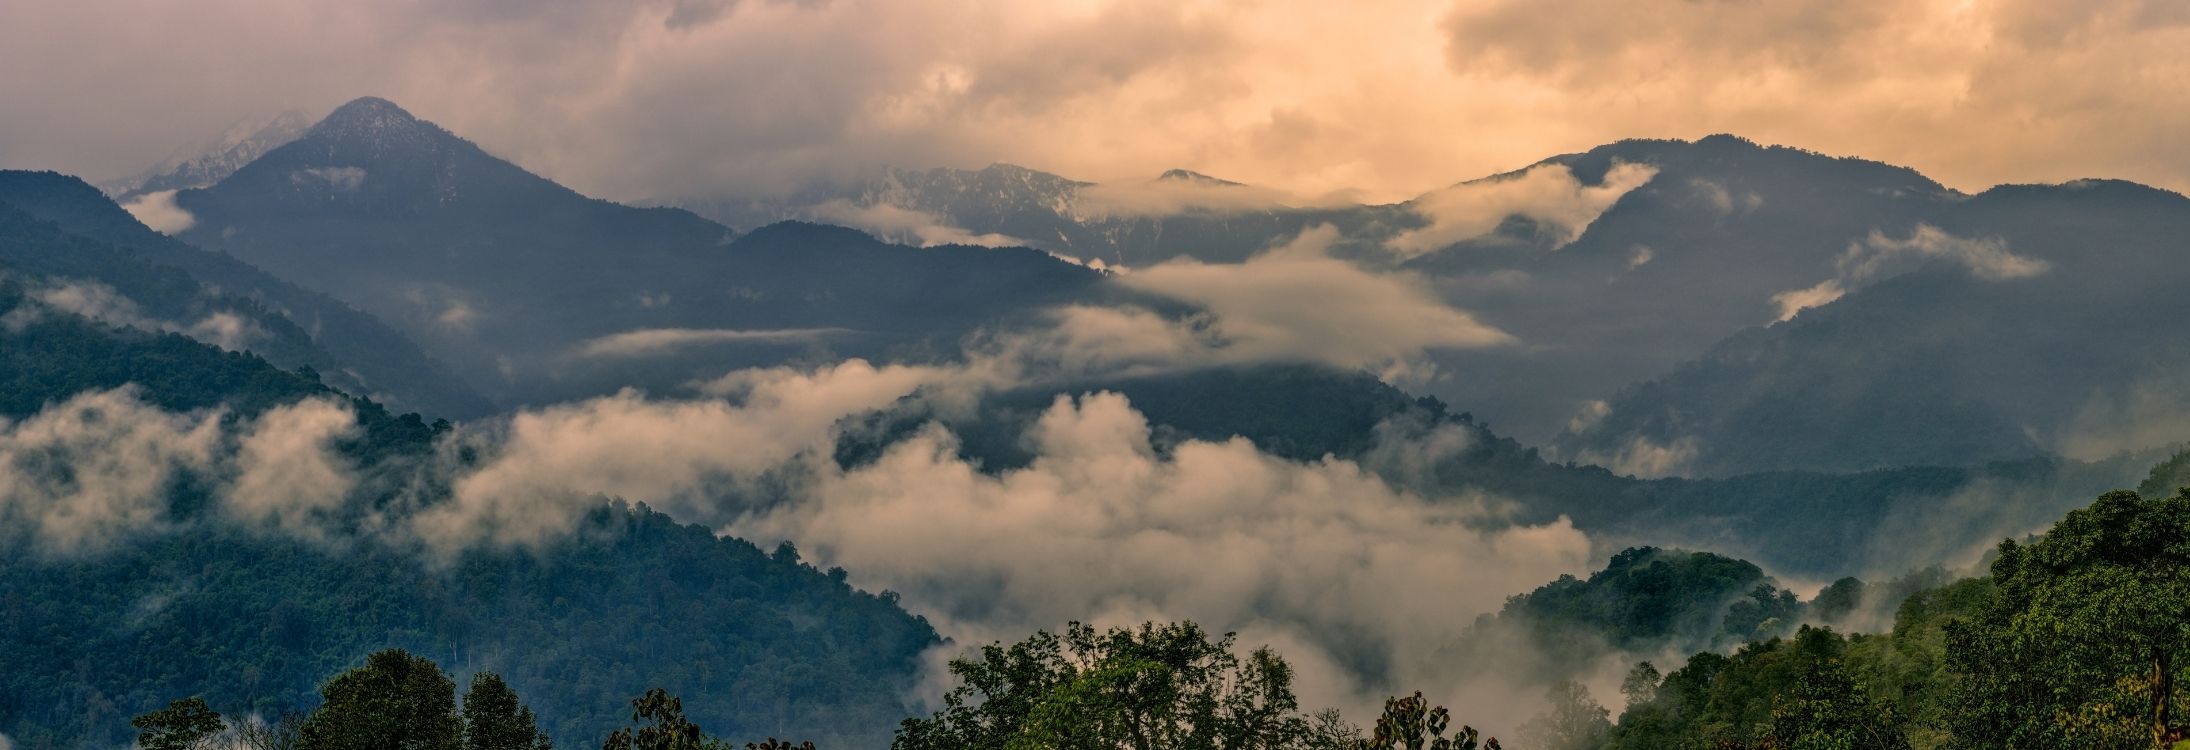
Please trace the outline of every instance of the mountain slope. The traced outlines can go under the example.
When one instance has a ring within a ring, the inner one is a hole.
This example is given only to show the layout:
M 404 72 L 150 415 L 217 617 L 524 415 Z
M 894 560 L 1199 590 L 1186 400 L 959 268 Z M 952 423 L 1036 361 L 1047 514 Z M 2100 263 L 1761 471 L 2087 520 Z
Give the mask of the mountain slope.
M 1917 462 L 1963 464 L 2049 452 L 2093 456 L 2190 439 L 2178 418 L 2190 412 L 2182 387 L 2190 352 L 2171 291 L 2190 281 L 2190 260 L 2179 240 L 2190 227 L 2190 199 L 2128 183 L 2084 182 L 2065 185 L 2002 187 L 1938 209 L 1921 226 L 1889 228 L 1849 254 L 1894 249 L 1918 264 L 1907 273 L 1871 282 L 1784 322 L 1738 335 L 1664 378 L 1637 385 L 1611 400 L 1602 421 L 1560 439 L 1567 455 L 1612 455 L 1635 446 L 1682 446 L 1690 471 L 1712 475 L 1785 468 L 1862 469 Z
M 976 322 L 1080 294 L 1101 276 L 1030 250 L 894 247 L 854 233 L 808 225 L 785 225 L 747 238 L 681 210 L 636 208 L 590 199 L 514 166 L 384 100 L 367 98 L 340 107 L 297 141 L 274 150 L 213 187 L 180 193 L 175 202 L 197 219 L 183 238 L 221 249 L 386 319 L 506 402 L 530 402 L 606 392 L 634 382 L 659 387 L 719 374 L 724 366 L 774 363 L 804 350 L 863 355 L 947 347 Z M 643 358 L 598 356 L 602 339 L 627 335 L 680 343 L 648 350 Z
M 129 300 L 173 320 L 188 315 L 193 321 L 214 311 L 240 315 L 248 326 L 233 344 L 253 349 L 284 367 L 314 366 L 340 385 L 402 409 L 459 419 L 485 415 L 493 407 L 446 368 L 388 326 L 329 297 L 298 287 L 226 255 L 197 248 L 150 230 L 81 180 L 51 173 L 0 171 L 0 202 L 23 212 L 25 219 L 51 223 L 49 229 L 16 224 L 7 239 L 23 247 L 18 261 L 40 263 L 59 276 L 101 282 L 120 290 Z M 208 310 L 184 309 L 179 297 L 207 297 Z M 120 280 L 123 275 L 158 276 L 157 288 Z
M 510 677 L 565 746 L 589 746 L 626 720 L 629 699 L 655 686 L 677 690 L 694 719 L 741 736 L 791 732 L 846 747 L 884 743 L 936 634 L 887 596 L 853 590 L 840 572 L 816 571 L 787 548 L 768 554 L 751 544 L 603 499 L 577 532 L 531 549 L 472 549 L 442 560 L 391 529 L 442 500 L 428 473 L 450 427 L 344 395 L 305 371 L 285 372 L 254 354 L 223 350 L 176 333 L 114 325 L 50 306 L 22 315 L 54 281 L 7 252 L 53 227 L 0 205 L 0 475 L 0 610 L 9 613 L 0 640 L 10 668 L 0 675 L 0 722 L 14 747 L 39 750 L 114 745 L 129 741 L 128 717 L 198 694 L 226 709 L 269 715 L 310 707 L 319 680 L 383 647 L 405 646 L 461 673 L 492 669 Z M 232 474 L 272 415 L 307 398 L 346 408 L 354 429 L 334 432 L 327 446 L 342 468 L 321 478 L 304 457 L 280 453 L 274 472 L 312 491 L 355 478 L 353 490 L 320 507 L 300 496 L 273 518 L 310 519 L 311 534 L 236 509 L 265 508 L 237 498 L 248 483 Z
M 267 118 L 252 118 L 236 122 L 211 142 L 190 145 L 179 151 L 177 155 L 137 176 L 104 186 L 104 190 L 122 202 L 150 193 L 205 187 L 216 183 L 265 153 L 300 137 L 311 124 L 312 119 L 301 111 L 288 110 Z
M 1826 278 L 1847 244 L 1882 226 L 1902 226 L 1961 197 L 1907 168 L 1758 144 L 1722 134 L 1693 141 L 1625 141 L 1545 159 L 1518 170 L 1442 187 L 1396 205 L 1289 205 L 1273 192 L 1176 170 L 1148 182 L 1098 185 L 1002 164 L 979 170 L 890 170 L 864 183 L 814 190 L 766 205 L 690 203 L 732 222 L 751 216 L 801 216 L 855 226 L 903 240 L 924 234 L 1000 237 L 1070 255 L 1132 266 L 1182 259 L 1234 263 L 1324 224 L 1338 231 L 1331 253 L 1374 270 L 1413 272 L 1427 279 L 1447 301 L 1522 339 L 1518 347 L 1432 354 L 1446 376 L 1423 385 L 1441 398 L 1475 407 L 1531 442 L 1551 439 L 1585 405 L 1637 380 L 1660 375 L 1742 328 L 1769 322 L 1778 314 L 1773 295 Z
M 1970 467 L 1903 467 L 1860 472 L 1782 471 L 1710 479 L 1646 478 L 1619 475 L 1597 466 L 1560 463 L 1433 398 L 1416 398 L 1363 373 L 1312 366 L 1260 366 L 1028 386 L 992 395 L 971 411 L 939 411 L 907 403 L 851 421 L 836 456 L 846 466 L 873 460 L 884 445 L 915 433 L 931 421 L 945 424 L 958 436 L 961 455 L 994 472 L 1024 466 L 1034 458 L 1022 437 L 1058 395 L 1102 391 L 1121 393 L 1149 420 L 1157 451 L 1191 440 L 1220 441 L 1240 435 L 1264 451 L 1299 462 L 1332 456 L 1355 461 L 1394 484 L 1428 497 L 1482 498 L 1500 508 L 1504 522 L 1542 524 L 1567 518 L 1610 554 L 1630 545 L 1681 546 L 1739 556 L 1783 575 L 1822 577 L 1889 574 L 1984 549 L 2077 505 L 2080 498 L 2138 482 L 2165 453 L 2152 451 L 2085 462 L 2048 457 Z

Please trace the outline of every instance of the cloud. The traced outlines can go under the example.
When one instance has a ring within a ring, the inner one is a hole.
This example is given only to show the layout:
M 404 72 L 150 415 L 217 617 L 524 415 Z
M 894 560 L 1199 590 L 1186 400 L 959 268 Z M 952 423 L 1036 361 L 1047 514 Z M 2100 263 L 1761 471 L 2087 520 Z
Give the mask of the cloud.
M 894 365 L 878 367 L 857 358 L 809 372 L 781 368 L 741 371 L 701 386 L 716 398 L 675 401 L 649 400 L 635 392 L 520 412 L 501 425 L 472 429 L 464 446 L 480 455 L 476 469 L 459 473 L 449 500 L 420 512 L 409 524 L 417 537 L 435 551 L 446 553 L 477 545 L 533 545 L 561 537 L 605 495 L 647 504 L 687 519 L 710 517 L 720 497 L 752 479 L 833 444 L 836 424 L 842 418 L 887 406 L 927 385 L 945 386 L 969 377 L 964 370 Z
M 1787 321 L 1803 309 L 1829 304 L 1857 286 L 1910 269 L 1914 263 L 1943 262 L 1960 266 L 1980 280 L 1997 282 L 2043 275 L 2052 267 L 2048 261 L 2012 254 L 2002 238 L 1961 238 L 1932 225 L 1920 222 L 1906 239 L 1894 239 L 1875 229 L 1863 241 L 1850 243 L 1846 251 L 1836 260 L 1836 276 L 1809 288 L 1784 291 L 1770 297 L 1778 310 L 1778 321 Z
M 1160 456 L 1151 445 L 1147 421 L 1120 395 L 1103 393 L 1057 400 L 1027 433 L 1038 457 L 1028 467 L 989 474 L 957 457 L 954 437 L 934 427 L 892 447 L 876 462 L 847 472 L 822 474 L 801 501 L 755 510 L 726 527 L 739 537 L 794 540 L 807 558 L 850 569 L 856 585 L 900 591 L 907 605 L 965 644 L 1019 637 L 1075 619 L 1115 625 L 1154 619 L 1193 619 L 1213 629 L 1243 631 L 1251 642 L 1282 642 L 1288 658 L 1347 677 L 1304 685 L 1309 703 L 1361 707 L 1400 685 L 1443 689 L 1463 681 L 1463 667 L 1421 659 L 1456 636 L 1457 625 L 1496 608 L 1507 596 L 1588 564 L 1590 541 L 1564 521 L 1542 526 L 1488 527 L 1480 498 L 1422 498 L 1397 490 L 1353 463 L 1334 460 L 1295 464 L 1263 454 L 1243 439 L 1187 442 Z
M 1071 207 L 1075 218 L 1130 218 L 1171 216 L 1190 212 L 1220 214 L 1268 211 L 1286 208 L 1290 200 L 1278 191 L 1192 175 L 1184 176 L 1173 175 L 1155 180 L 1140 182 L 1099 183 L 1080 188 Z
M 231 351 L 242 351 L 250 342 L 263 336 L 264 332 L 256 322 L 229 312 L 213 312 L 197 322 L 181 328 L 180 332 L 194 339 Z
M 164 527 L 174 484 L 188 472 L 210 468 L 221 438 L 219 414 L 172 414 L 141 402 L 133 389 L 86 392 L 14 424 L 0 419 L 0 522 L 0 526 L 27 534 L 32 548 L 54 556 L 94 552 L 127 537 Z
M 1601 465 L 1617 474 L 1646 478 L 1657 478 L 1683 475 L 1700 452 L 1695 437 L 1684 437 L 1662 443 L 1637 435 L 1611 451 L 1583 451 L 1576 457 L 1580 462 Z
M 1829 279 L 1811 287 L 1780 292 L 1770 296 L 1770 302 L 1778 308 L 1776 322 L 1783 322 L 1791 319 L 1802 310 L 1825 305 L 1837 300 L 1845 294 L 1845 290 L 1838 279 Z
M 38 285 L 30 290 L 25 304 L 0 317 L 0 327 L 18 331 L 46 313 L 79 316 L 105 325 L 155 332 L 174 332 L 231 351 L 241 351 L 252 341 L 264 335 L 264 331 L 253 321 L 227 311 L 211 312 L 195 323 L 185 324 L 146 316 L 135 301 L 103 283 L 63 279 Z
M 976 235 L 968 230 L 949 224 L 935 215 L 886 203 L 863 206 L 844 200 L 832 200 L 811 208 L 815 218 L 868 232 L 886 241 L 929 247 L 941 245 L 968 245 L 990 247 L 1027 246 L 1028 242 L 1005 235 L 992 233 Z
M 1407 274 L 1377 274 L 1325 254 L 1340 235 L 1334 227 L 1323 225 L 1309 229 L 1290 242 L 1237 264 L 1211 264 L 1188 260 L 1168 262 L 1118 277 L 1122 286 L 1199 305 L 1210 313 L 1201 337 L 1218 342 L 1211 352 L 1225 361 L 1317 361 L 1350 368 L 1380 366 L 1412 357 L 1429 348 L 1474 348 L 1505 345 L 1514 337 L 1443 303 L 1419 279 Z M 1114 321 L 1112 338 L 1155 350 L 1188 348 L 1174 331 L 1169 338 L 1130 335 L 1122 321 Z
M 0 162 L 105 177 L 131 174 L 249 114 L 292 108 L 324 110 L 357 94 L 381 94 L 577 189 L 618 199 L 780 194 L 812 181 L 880 164 L 962 166 L 1007 161 L 1105 183 L 1185 166 L 1304 196 L 1358 188 L 1372 200 L 1402 200 L 1433 187 L 1632 136 L 1694 137 L 1716 131 L 1914 165 L 1961 187 L 2113 175 L 2181 189 L 2190 185 L 2190 147 L 2177 134 L 2190 109 L 2190 78 L 2183 75 L 2190 26 L 2172 4 L 2143 0 L 1976 0 L 1735 2 L 1683 0 L 1398 0 L 1366 7 L 1291 0 L 968 4 L 946 0 L 475 2 L 269 6 L 259 0 L 212 0 L 184 5 L 137 0 L 117 5 L 13 2 L 0 8 L 0 66 L 46 72 L 0 80 L 0 108 Z M 206 87 L 204 81 L 248 78 L 252 87 Z M 99 60 L 102 64 L 38 66 L 54 60 Z
M 1619 163 L 1612 167 L 1597 185 L 1582 185 L 1565 164 L 1543 164 L 1518 174 L 1468 182 L 1428 194 L 1407 205 L 1430 223 L 1425 227 L 1405 231 L 1389 239 L 1385 245 L 1405 258 L 1412 258 L 1470 239 L 1492 233 L 1510 216 L 1522 216 L 1537 222 L 1556 249 L 1572 242 L 1600 215 L 1624 194 L 1651 181 L 1658 169 L 1645 164 Z
M 575 356 L 591 358 L 627 358 L 663 355 L 682 349 L 713 344 L 740 342 L 778 342 L 811 340 L 850 332 L 845 329 L 785 329 L 763 330 L 666 328 L 633 330 L 588 340 L 575 349 Z
M 330 536 L 329 524 L 357 484 L 354 467 L 334 449 L 336 442 L 356 434 L 356 414 L 347 406 L 330 399 L 314 398 L 275 408 L 262 415 L 241 438 L 235 455 L 236 475 L 224 494 L 223 508 L 235 518 L 253 526 L 268 527 L 291 536 L 322 542 Z
M 175 189 L 144 194 L 121 206 L 141 223 L 157 232 L 172 235 L 188 230 L 195 224 L 195 217 L 188 211 L 179 207 L 174 201 Z
M 1874 229 L 1862 244 L 1852 243 L 1839 261 L 1843 276 L 1860 282 L 1881 277 L 1892 261 L 1902 257 L 1944 260 L 1963 266 L 1980 280 L 2001 281 L 2042 275 L 2051 268 L 2047 261 L 2015 255 L 2009 252 L 2005 240 L 1997 238 L 1964 238 L 1955 236 L 1933 225 L 1919 223 L 1907 239 L 1893 239 Z

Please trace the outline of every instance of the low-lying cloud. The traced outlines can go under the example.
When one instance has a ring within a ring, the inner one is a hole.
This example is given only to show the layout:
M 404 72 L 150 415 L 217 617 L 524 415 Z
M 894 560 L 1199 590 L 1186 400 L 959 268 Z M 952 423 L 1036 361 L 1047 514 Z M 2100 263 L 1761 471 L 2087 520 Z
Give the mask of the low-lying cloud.
M 141 223 L 157 232 L 172 235 L 186 231 L 195 225 L 195 216 L 175 203 L 176 190 L 163 190 L 144 194 L 126 203 L 121 206 Z
M 193 323 L 184 323 L 154 318 L 145 314 L 136 302 L 108 285 L 86 281 L 63 280 L 56 283 L 41 284 L 29 289 L 24 304 L 0 317 L 0 326 L 10 330 L 19 330 L 44 315 L 53 314 L 78 316 L 106 325 L 155 332 L 179 333 L 229 351 L 242 351 L 248 344 L 264 335 L 264 331 L 253 321 L 229 311 L 212 311 Z
M 803 500 L 753 512 L 725 527 L 739 537 L 794 540 L 808 558 L 849 568 L 857 585 L 901 591 L 907 605 L 965 644 L 1016 638 L 1075 619 L 1109 625 L 1188 618 L 1217 630 L 1241 630 L 1251 642 L 1282 642 L 1295 663 L 1342 670 L 1306 681 L 1309 702 L 1358 708 L 1400 685 L 1449 689 L 1464 679 L 1458 668 L 1423 658 L 1451 640 L 1458 625 L 1497 607 L 1505 597 L 1586 567 L 1593 552 L 1588 539 L 1564 520 L 1543 526 L 1494 527 L 1481 497 L 1428 499 L 1399 491 L 1356 464 L 1338 459 L 1298 464 L 1263 454 L 1244 439 L 1184 443 L 1161 455 L 1151 446 L 1148 422 L 1120 395 L 1101 393 L 1056 400 L 1026 435 L 1038 457 L 1027 467 L 991 474 L 957 457 L 955 437 L 936 427 L 897 444 L 871 464 L 845 472 L 823 472 Z
M 348 407 L 327 399 L 310 399 L 275 408 L 260 417 L 241 438 L 235 454 L 236 473 L 223 494 L 222 507 L 242 523 L 317 542 L 327 540 L 357 481 L 354 467 L 335 450 L 337 441 L 357 434 L 356 414 Z
M 1191 303 L 1209 311 L 1206 327 L 1194 333 L 1220 342 L 1211 355 L 1225 361 L 1315 360 L 1346 368 L 1379 367 L 1411 358 L 1430 348 L 1462 349 L 1506 345 L 1516 340 L 1510 335 L 1442 302 L 1420 279 L 1404 273 L 1375 273 L 1329 256 L 1326 251 L 1339 237 L 1338 229 L 1324 225 L 1309 229 L 1290 242 L 1237 264 L 1212 264 L 1189 260 L 1174 261 L 1124 274 L 1117 281 L 1126 287 Z M 1175 327 L 1168 336 L 1138 336 L 1126 330 L 1133 321 L 1111 318 L 1106 329 L 1111 338 L 1153 350 L 1187 349 Z
M 977 234 L 966 229 L 952 225 L 942 218 L 926 212 L 887 203 L 863 205 L 840 199 L 826 202 L 809 209 L 815 218 L 868 232 L 886 241 L 925 247 L 945 245 L 964 245 L 990 247 L 1028 246 L 1030 242 L 996 233 Z
M 2012 254 L 2003 238 L 1962 238 L 1928 223 L 1919 223 L 1906 238 L 1896 239 L 1875 228 L 1864 240 L 1852 242 L 1836 261 L 1836 276 L 1807 288 L 1784 291 L 1771 296 L 1771 301 L 1778 309 L 1778 321 L 1787 321 L 1804 309 L 1829 304 L 1862 285 L 1902 272 L 1924 263 L 1939 262 L 1961 267 L 1977 279 L 1995 282 L 2039 276 L 2052 269 L 2049 261 Z
M 14 424 L 0 419 L 0 529 L 26 530 L 31 548 L 51 555 L 71 555 L 95 550 L 132 535 L 156 531 L 170 523 L 167 512 L 174 490 L 187 473 L 208 468 L 218 452 L 221 433 L 218 414 L 172 414 L 142 402 L 131 389 L 86 392 Z
M 814 340 L 849 333 L 847 329 L 826 328 L 757 330 L 727 329 L 660 328 L 628 331 L 588 340 L 574 349 L 575 356 L 590 358 L 627 358 L 657 356 L 688 348 L 727 343 L 752 342 L 786 342 Z
M 1274 190 L 1187 174 L 1142 182 L 1113 182 L 1092 184 L 1079 189 L 1072 204 L 1073 218 L 1083 219 L 1165 217 L 1187 213 L 1225 214 L 1277 210 L 1289 207 L 1288 197 Z
M 1491 233 L 1510 217 L 1519 216 L 1535 221 L 1554 249 L 1575 241 L 1594 220 L 1625 194 L 1649 182 L 1659 170 L 1647 164 L 1616 163 L 1596 185 L 1583 185 L 1565 164 L 1541 164 L 1520 173 L 1464 183 L 1422 196 L 1407 206 L 1429 222 L 1428 226 L 1399 233 L 1386 242 L 1386 246 L 1403 258 L 1412 258 Z

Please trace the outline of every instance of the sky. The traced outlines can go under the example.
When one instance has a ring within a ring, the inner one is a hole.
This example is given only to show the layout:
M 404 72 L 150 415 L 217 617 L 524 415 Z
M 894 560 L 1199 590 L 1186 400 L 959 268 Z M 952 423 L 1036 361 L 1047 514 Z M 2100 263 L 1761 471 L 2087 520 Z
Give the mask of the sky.
M 1392 200 L 1627 137 L 1694 138 L 1716 132 L 1912 166 L 1956 188 L 2114 176 L 2184 191 L 2190 181 L 2190 3 L 2153 0 L 1377 0 L 1342 3 L 1300 0 L 380 0 L 368 3 L 258 0 L 11 0 L 0 9 L 0 167 L 55 169 L 97 180 L 128 176 L 243 119 L 297 107 L 317 113 L 360 95 L 382 95 L 533 170 L 595 195 L 626 200 L 769 195 L 883 165 L 976 167 L 1002 161 L 1091 180 L 1144 180 L 1174 166 L 1270 187 L 1301 199 Z

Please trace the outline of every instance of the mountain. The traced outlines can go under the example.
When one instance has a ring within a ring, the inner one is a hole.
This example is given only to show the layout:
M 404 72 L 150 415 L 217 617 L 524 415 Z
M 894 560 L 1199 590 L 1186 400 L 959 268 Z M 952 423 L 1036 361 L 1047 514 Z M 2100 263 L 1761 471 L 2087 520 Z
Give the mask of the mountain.
M 1443 376 L 1420 386 L 1443 399 L 1470 405 L 1526 441 L 1548 441 L 1589 405 L 1632 383 L 1662 374 L 1744 328 L 1771 322 L 1778 313 L 1773 296 L 1829 276 L 1848 242 L 1882 226 L 1898 226 L 1963 197 L 1911 170 L 1863 160 L 1838 158 L 1721 135 L 1693 141 L 1636 140 L 1545 159 L 1518 170 L 1449 185 L 1394 205 L 1292 205 L 1273 192 L 1177 169 L 1142 183 L 1094 184 L 1002 164 L 979 170 L 890 170 L 861 184 L 817 189 L 767 204 L 687 202 L 701 212 L 736 224 L 757 217 L 800 216 L 858 227 L 903 241 L 920 236 L 982 236 L 1129 267 L 1174 260 L 1234 263 L 1324 224 L 1338 230 L 1331 254 L 1375 270 L 1420 275 L 1450 303 L 1520 338 L 1521 346 L 1431 354 Z
M 215 184 L 265 153 L 299 138 L 313 122 L 310 116 L 298 110 L 287 110 L 271 116 L 241 120 L 232 125 L 211 141 L 186 145 L 168 159 L 136 176 L 101 186 L 103 190 L 124 203 L 150 193 L 198 188 Z
M 386 324 L 322 294 L 305 290 L 224 254 L 204 250 L 150 230 L 82 180 L 52 173 L 0 171 L 0 206 L 18 213 L 5 237 L 17 265 L 54 276 L 53 283 L 92 282 L 118 295 L 114 303 L 140 309 L 152 326 L 197 332 L 229 348 L 251 349 L 284 368 L 313 367 L 338 386 L 402 409 L 459 419 L 485 415 L 493 407 L 454 374 Z
M 677 690 L 694 719 L 738 735 L 792 732 L 843 747 L 885 743 L 937 634 L 888 595 L 854 590 L 841 570 L 819 571 L 786 546 L 773 551 L 602 498 L 574 534 L 527 548 L 472 548 L 446 560 L 387 530 L 448 501 L 443 490 L 417 485 L 454 428 L 331 389 L 309 369 L 286 371 L 256 354 L 222 349 L 177 332 L 115 323 L 117 303 L 95 308 L 46 294 L 88 267 L 144 302 L 131 306 L 140 319 L 182 310 L 248 310 L 248 303 L 213 296 L 169 267 L 153 266 L 0 204 L 0 470 L 8 479 L 0 491 L 1 652 L 10 655 L 0 682 L 0 723 L 14 747 L 39 750 L 127 744 L 130 719 L 180 697 L 201 696 L 231 712 L 272 716 L 313 706 L 319 681 L 382 647 L 403 646 L 465 673 L 493 669 L 522 691 L 564 746 L 589 746 L 626 721 L 630 699 L 655 686 Z M 320 506 L 289 505 L 254 523 L 235 465 L 254 461 L 261 432 L 310 400 L 348 410 L 326 447 L 341 468 L 322 475 L 304 457 L 283 453 L 271 467 L 291 493 L 355 484 Z
M 883 168 L 877 176 L 845 185 L 817 186 L 776 201 L 685 199 L 668 201 L 736 227 L 789 219 L 826 222 L 856 227 L 893 241 L 923 244 L 939 238 L 964 237 L 1039 248 L 1070 257 L 1131 267 L 1184 258 L 1236 263 L 1320 223 L 1336 224 L 1358 234 L 1386 231 L 1374 227 L 1383 221 L 1409 226 L 1407 216 L 1388 207 L 1346 207 L 1332 210 L 1291 208 L 1274 192 L 1181 169 L 1168 170 L 1152 180 L 1118 184 L 1085 182 L 1010 164 L 995 164 L 978 170 Z
M 1517 438 L 1626 473 L 1728 475 L 1780 469 L 1855 470 L 1913 464 L 1976 464 L 2070 451 L 2089 458 L 2108 448 L 2149 448 L 2190 436 L 2153 426 L 2146 435 L 2109 442 L 2087 432 L 2142 404 L 2170 410 L 2172 333 L 2156 322 L 2149 279 L 2177 279 L 2190 265 L 2157 228 L 2178 225 L 2180 209 L 2169 195 L 2120 182 L 2004 188 L 1972 196 L 1904 167 L 1715 135 L 1695 140 L 1630 140 L 1545 159 L 1518 170 L 1446 186 L 1392 205 L 1289 206 L 1266 192 L 1177 169 L 1147 183 L 1100 185 L 1003 165 L 977 170 L 890 170 L 876 179 L 768 203 L 775 215 L 807 215 L 882 232 L 909 225 L 905 212 L 959 235 L 1010 237 L 1055 252 L 1133 266 L 1175 259 L 1234 262 L 1322 223 L 1339 229 L 1331 253 L 1373 270 L 1414 274 L 1455 306 L 1516 337 L 1519 345 L 1429 353 L 1437 375 L 1410 386 L 1470 409 Z M 2044 350 L 2046 378 L 1987 379 L 1974 374 L 2038 351 L 2019 334 L 2025 324 L 2056 333 L 2059 347 Z M 1805 320 L 1851 304 L 1878 307 L 1861 324 Z M 1832 350 L 1795 345 L 1824 335 L 1820 326 L 1842 329 Z M 2062 294 L 2092 294 L 2071 307 Z M 1919 375 L 1939 366 L 1949 377 Z
M 787 223 L 745 236 L 676 208 L 637 208 L 591 199 L 508 163 L 385 100 L 366 98 L 341 106 L 296 141 L 275 149 L 212 187 L 179 193 L 175 204 L 196 219 L 182 239 L 221 250 L 386 319 L 506 405 L 605 393 L 630 384 L 667 389 L 739 365 L 772 364 L 805 351 L 868 355 L 949 347 L 975 324 L 1083 294 L 1101 274 L 1025 249 L 892 247 L 854 231 Z M 666 344 L 639 351 L 600 344 L 641 340 Z
M 938 422 L 958 436 L 960 454 L 991 472 L 1023 467 L 1035 458 L 1022 438 L 1056 397 L 1104 390 L 1122 394 L 1149 421 L 1156 449 L 1163 452 L 1187 440 L 1222 441 L 1237 436 L 1276 456 L 1305 463 L 1331 457 L 1355 461 L 1394 485 L 1428 497 L 1493 498 L 1502 510 L 1501 522 L 1543 524 L 1567 519 L 1611 554 L 1627 546 L 1679 546 L 1739 556 L 1783 575 L 1813 578 L 1889 574 L 1984 549 L 2075 507 L 2081 498 L 2139 482 L 2167 452 L 2147 451 L 2084 461 L 2047 457 L 1974 466 L 1909 466 L 1860 472 L 1776 471 L 1717 478 L 1636 478 L 1591 465 L 1550 461 L 1538 450 L 1495 431 L 1472 413 L 1454 410 L 1435 398 L 1412 396 L 1367 374 L 1309 365 L 1258 365 L 1025 386 L 989 395 L 973 408 L 940 410 L 908 403 L 849 420 L 835 458 L 846 467 L 873 461 L 887 445 Z
M 1962 464 L 2048 453 L 2094 456 L 2170 444 L 2190 437 L 2180 418 L 2190 410 L 2184 376 L 2190 352 L 2170 291 L 2190 281 L 2190 261 L 2179 240 L 2190 227 L 2190 200 L 2169 192 L 2121 182 L 2087 181 L 2051 186 L 2005 186 L 1937 206 L 1915 223 L 1889 224 L 1846 251 L 1857 271 L 1829 278 L 1840 297 L 1775 324 L 1745 331 L 1665 376 L 1627 388 L 1609 401 L 1600 419 L 1559 439 L 1566 455 L 1613 454 L 1646 445 L 1680 454 L 1686 471 L 1709 475 L 1780 469 L 1856 470 L 1913 463 Z M 1861 273 L 1872 262 L 1910 264 L 1901 275 Z

